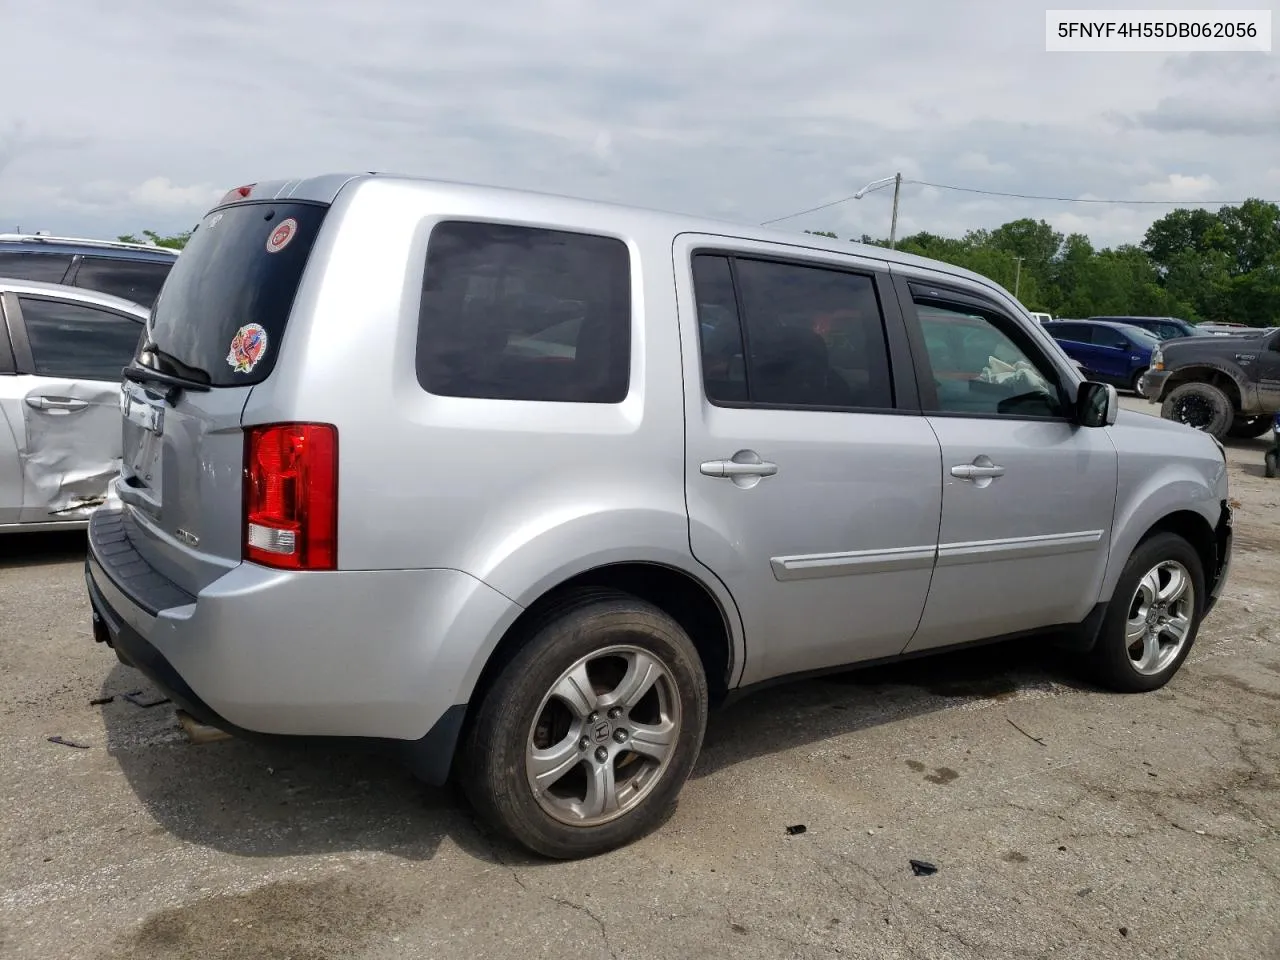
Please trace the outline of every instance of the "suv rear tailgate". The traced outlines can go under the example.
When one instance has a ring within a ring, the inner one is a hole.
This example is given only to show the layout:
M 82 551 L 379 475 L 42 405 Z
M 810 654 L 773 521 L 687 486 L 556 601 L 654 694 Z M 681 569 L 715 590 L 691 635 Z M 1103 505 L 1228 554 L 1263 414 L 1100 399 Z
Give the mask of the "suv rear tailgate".
M 139 558 L 159 574 L 192 595 L 241 562 L 245 444 L 241 417 L 252 388 L 271 375 L 308 258 L 328 209 L 324 204 L 295 201 L 248 201 L 217 208 L 203 220 L 168 277 L 152 311 L 135 362 L 127 372 L 121 395 L 124 460 L 116 491 L 125 508 L 124 530 Z

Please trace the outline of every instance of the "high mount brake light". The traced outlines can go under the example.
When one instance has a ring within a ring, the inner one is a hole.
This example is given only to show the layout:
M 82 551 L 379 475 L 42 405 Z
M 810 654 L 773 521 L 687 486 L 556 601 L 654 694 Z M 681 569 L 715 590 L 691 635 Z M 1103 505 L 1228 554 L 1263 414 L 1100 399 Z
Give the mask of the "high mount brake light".
M 249 197 L 255 184 L 249 184 L 234 188 L 226 193 L 222 198 L 218 205 L 225 204 Z

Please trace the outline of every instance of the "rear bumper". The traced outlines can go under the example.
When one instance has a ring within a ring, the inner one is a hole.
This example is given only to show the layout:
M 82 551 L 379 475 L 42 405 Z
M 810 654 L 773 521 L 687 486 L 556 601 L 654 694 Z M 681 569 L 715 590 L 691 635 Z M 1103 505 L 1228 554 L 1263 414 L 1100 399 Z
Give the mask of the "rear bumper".
M 194 718 L 240 736 L 285 735 L 336 740 L 343 745 L 393 749 L 428 782 L 440 782 L 447 773 L 474 677 L 487 651 L 520 611 L 517 605 L 476 579 L 452 570 L 292 573 L 242 563 L 192 596 L 156 572 L 131 548 L 118 511 L 99 511 L 90 522 L 86 582 L 94 613 L 94 637 L 113 646 L 123 660 L 142 671 Z

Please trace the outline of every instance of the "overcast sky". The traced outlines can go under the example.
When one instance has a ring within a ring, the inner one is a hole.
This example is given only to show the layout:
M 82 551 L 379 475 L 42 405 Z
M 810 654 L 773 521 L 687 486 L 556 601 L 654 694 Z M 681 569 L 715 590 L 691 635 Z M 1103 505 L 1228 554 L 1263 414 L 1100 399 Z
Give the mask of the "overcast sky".
M 869 181 L 901 171 L 908 178 L 1018 193 L 1156 199 L 1280 198 L 1280 54 L 1051 54 L 1045 52 L 1044 5 L 1018 0 L 909 0 L 880 4 L 847 0 L 490 0 L 478 3 L 400 0 L 0 0 L 4 92 L 0 99 L 0 228 L 106 237 L 146 229 L 188 229 L 218 196 L 241 182 L 343 170 L 391 171 L 539 189 L 758 223 L 850 194 Z M 1023 216 L 1043 217 L 1065 231 L 1083 231 L 1101 245 L 1135 241 L 1164 208 L 1007 200 L 907 185 L 903 190 L 899 231 L 953 234 Z M 887 236 L 891 190 L 783 223 L 783 227 Z M 1277 8 L 1274 3 L 1163 2 L 1163 6 Z

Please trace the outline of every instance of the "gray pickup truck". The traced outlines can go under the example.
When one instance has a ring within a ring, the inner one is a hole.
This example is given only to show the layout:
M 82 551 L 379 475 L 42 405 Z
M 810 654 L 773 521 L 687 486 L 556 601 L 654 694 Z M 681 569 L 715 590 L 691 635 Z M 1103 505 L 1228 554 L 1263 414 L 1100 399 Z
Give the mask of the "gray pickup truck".
M 1280 329 L 1270 328 L 1227 336 L 1181 338 L 1163 342 L 1153 354 L 1146 380 L 1148 400 L 1161 404 L 1161 417 L 1192 426 L 1222 440 L 1228 437 L 1245 438 L 1259 437 L 1270 429 L 1273 415 L 1280 411 Z

